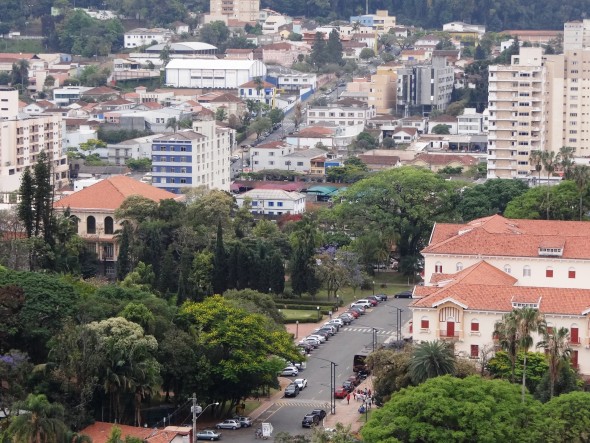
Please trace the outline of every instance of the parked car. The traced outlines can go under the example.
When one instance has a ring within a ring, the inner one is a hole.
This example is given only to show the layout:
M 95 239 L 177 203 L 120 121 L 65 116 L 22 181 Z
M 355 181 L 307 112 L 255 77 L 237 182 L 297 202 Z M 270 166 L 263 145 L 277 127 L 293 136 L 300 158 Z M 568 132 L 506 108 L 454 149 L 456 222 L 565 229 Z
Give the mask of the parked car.
M 222 422 L 217 424 L 216 427 L 218 429 L 230 429 L 234 430 L 240 428 L 241 426 L 240 422 L 238 420 L 234 419 L 227 419 Z
M 329 331 L 325 330 L 315 329 L 317 330 L 314 330 L 312 335 L 324 337 L 326 341 L 327 340 L 331 337 L 332 334 Z
M 294 376 L 298 375 L 299 372 L 297 368 L 293 366 L 286 366 L 282 371 L 280 375 L 283 376 Z
M 344 313 L 352 315 L 355 319 L 359 317 L 360 316 L 360 312 L 352 308 L 347 311 Z
M 208 440 L 212 441 L 219 440 L 221 437 L 221 433 L 217 431 L 208 429 L 206 429 L 198 432 L 197 432 L 196 436 L 197 440 Z
M 328 336 L 334 336 L 336 333 L 337 332 L 335 327 L 332 327 L 331 325 L 329 326 L 324 326 L 314 331 L 314 333 L 321 332 L 325 331 L 326 332 L 330 335 Z
M 326 340 L 326 336 L 323 334 L 311 334 L 306 338 L 312 338 L 318 340 L 320 343 L 321 344 L 325 342 Z
M 369 308 L 373 305 L 372 304 L 369 299 L 359 299 L 351 304 L 351 306 L 358 305 L 364 306 L 365 308 Z
M 376 297 L 380 298 L 380 301 L 387 301 L 388 297 L 386 294 L 375 294 Z
M 326 416 L 326 411 L 322 409 L 315 409 L 310 413 L 305 415 L 302 421 L 302 427 L 308 427 L 317 426 Z
M 339 318 L 343 323 L 343 325 L 350 325 L 354 319 L 355 318 L 351 315 L 353 314 L 344 313 L 339 316 Z
M 349 376 L 347 380 L 348 381 L 350 381 L 355 387 L 359 385 L 361 382 L 361 377 L 356 374 L 352 374 L 354 375 Z
M 334 328 L 335 332 L 339 332 L 340 326 L 339 324 L 335 323 L 330 323 L 331 321 L 330 319 L 330 321 L 323 324 L 322 328 L 328 327 L 333 328 Z
M 300 390 L 302 390 L 306 387 L 308 382 L 307 379 L 303 378 L 298 378 L 294 380 L 294 383 L 298 385 Z
M 307 342 L 299 342 L 297 346 L 299 347 L 302 353 L 303 354 L 307 354 L 311 353 L 314 347 L 314 346 Z
M 366 309 L 364 305 L 358 304 L 353 304 L 350 309 L 353 310 L 357 311 L 360 315 L 364 315 L 366 313 Z
M 300 389 L 298 385 L 295 383 L 291 383 L 285 388 L 284 392 L 284 396 L 287 397 L 295 397 L 300 393 Z
M 246 416 L 234 416 L 233 418 L 239 421 L 241 425 L 242 428 L 251 427 L 253 423 L 253 422 L 251 418 Z
M 411 290 L 405 290 L 407 291 L 402 291 L 395 294 L 394 297 L 395 298 L 405 298 L 412 299 L 412 295 L 413 291 Z
M 341 387 L 337 387 L 334 392 L 334 397 L 340 399 L 346 398 L 346 397 L 349 393 L 345 388 Z
M 366 297 L 372 304 L 373 306 L 377 306 L 381 300 L 380 298 L 375 295 L 371 295 Z
M 334 318 L 328 321 L 330 322 L 327 323 L 337 325 L 338 327 L 342 327 L 344 324 L 343 320 L 340 318 Z
M 342 387 L 349 392 L 351 392 L 355 389 L 355 385 L 351 382 L 347 380 L 343 382 Z
M 298 343 L 301 345 L 309 345 L 313 347 L 314 348 L 318 348 L 321 343 L 319 339 L 313 338 L 311 337 L 307 337 L 305 338 Z

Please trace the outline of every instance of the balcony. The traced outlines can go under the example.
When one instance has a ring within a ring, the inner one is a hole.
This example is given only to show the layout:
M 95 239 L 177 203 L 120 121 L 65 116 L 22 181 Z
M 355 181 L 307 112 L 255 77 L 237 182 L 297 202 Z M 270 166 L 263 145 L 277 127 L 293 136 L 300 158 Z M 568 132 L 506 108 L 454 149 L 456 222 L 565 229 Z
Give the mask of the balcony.
M 438 335 L 441 340 L 445 340 L 454 341 L 459 340 L 460 335 L 460 331 L 454 331 L 451 336 L 450 334 L 449 336 L 448 331 L 444 330 L 439 330 L 439 334 Z

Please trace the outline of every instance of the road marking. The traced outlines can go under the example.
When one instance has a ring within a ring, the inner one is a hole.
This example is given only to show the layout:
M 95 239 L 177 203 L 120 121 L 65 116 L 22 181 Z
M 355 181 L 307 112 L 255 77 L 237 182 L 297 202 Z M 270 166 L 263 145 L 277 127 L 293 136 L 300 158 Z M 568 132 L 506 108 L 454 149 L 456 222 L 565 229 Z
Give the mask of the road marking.
M 344 332 L 354 332 L 367 333 L 371 333 L 374 331 L 370 328 L 350 327 L 348 327 L 341 330 Z M 396 331 L 394 330 L 383 330 L 379 329 L 378 331 L 377 329 L 377 335 L 391 335 L 396 333 Z
M 326 401 L 322 402 L 323 401 L 303 400 L 278 400 L 274 404 L 281 407 L 303 407 L 320 408 L 324 408 L 327 404 L 329 408 L 330 401 Z M 273 414 L 276 412 L 278 411 L 274 411 Z

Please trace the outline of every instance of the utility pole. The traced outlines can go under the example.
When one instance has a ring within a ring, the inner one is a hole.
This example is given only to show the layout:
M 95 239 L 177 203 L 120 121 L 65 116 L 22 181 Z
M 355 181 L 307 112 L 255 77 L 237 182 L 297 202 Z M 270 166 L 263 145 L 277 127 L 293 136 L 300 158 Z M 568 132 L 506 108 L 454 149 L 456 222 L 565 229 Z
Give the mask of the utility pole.
M 202 409 L 197 405 L 197 400 L 196 393 L 192 393 L 192 398 L 189 398 L 189 400 L 192 400 L 192 405 L 191 409 L 192 413 L 192 443 L 196 443 L 196 425 L 198 414 L 202 413 Z

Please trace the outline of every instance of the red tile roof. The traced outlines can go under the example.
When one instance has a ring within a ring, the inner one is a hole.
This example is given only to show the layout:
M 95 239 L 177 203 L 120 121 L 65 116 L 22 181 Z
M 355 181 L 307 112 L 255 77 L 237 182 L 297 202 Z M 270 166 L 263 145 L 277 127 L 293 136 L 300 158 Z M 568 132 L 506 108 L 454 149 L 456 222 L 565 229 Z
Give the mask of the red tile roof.
M 239 86 L 239 88 L 258 88 L 259 86 L 253 79 L 252 81 L 247 82 Z M 276 88 L 276 85 L 264 81 L 259 85 L 263 88 Z
M 114 210 L 120 207 L 124 200 L 128 197 L 134 195 L 140 195 L 154 201 L 158 202 L 165 199 L 178 199 L 183 197 L 164 190 L 160 189 L 148 184 L 142 183 L 132 178 L 125 176 L 112 176 L 93 185 L 83 189 L 63 198 L 55 203 L 53 207 L 60 208 L 65 208 L 70 207 L 71 209 L 86 210 L 96 209 L 101 210 Z
M 452 300 L 470 310 L 477 310 L 501 312 L 508 312 L 513 309 L 512 302 L 527 303 L 539 303 L 539 311 L 545 314 L 582 315 L 590 306 L 590 289 L 576 289 L 515 286 L 517 279 L 482 261 L 456 274 L 449 276 L 452 281 L 443 287 L 416 287 L 415 296 L 421 298 L 411 304 L 415 307 L 435 307 L 446 300 Z
M 120 428 L 122 432 L 121 438 L 125 441 L 125 437 L 129 436 L 138 438 L 143 441 L 154 431 L 150 428 L 144 428 L 125 425 L 101 422 L 95 422 L 95 423 L 83 429 L 81 433 L 89 436 L 93 443 L 106 443 L 110 435 L 113 426 L 116 426 Z
M 469 155 L 441 154 L 434 154 L 422 153 L 417 155 L 413 162 L 425 162 L 432 165 L 446 165 L 453 162 L 458 162 L 466 166 L 476 165 L 480 162 L 476 157 Z
M 508 219 L 498 215 L 488 217 L 477 219 L 469 223 L 461 225 L 453 224 L 436 224 L 433 230 L 430 243 L 422 252 L 436 254 L 458 254 L 492 256 L 539 257 L 539 248 L 560 245 L 564 244 L 562 258 L 579 259 L 590 259 L 590 223 L 575 221 L 556 221 Z

